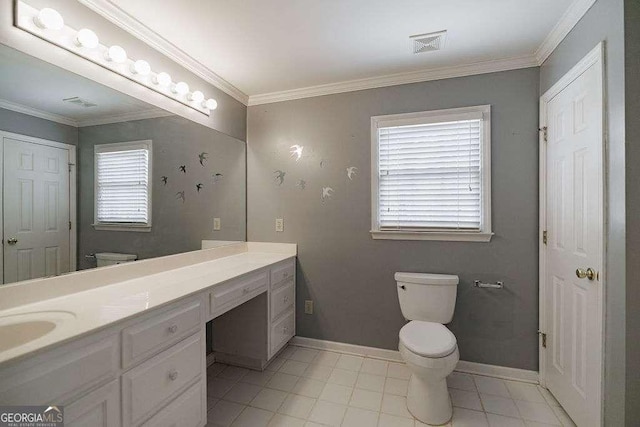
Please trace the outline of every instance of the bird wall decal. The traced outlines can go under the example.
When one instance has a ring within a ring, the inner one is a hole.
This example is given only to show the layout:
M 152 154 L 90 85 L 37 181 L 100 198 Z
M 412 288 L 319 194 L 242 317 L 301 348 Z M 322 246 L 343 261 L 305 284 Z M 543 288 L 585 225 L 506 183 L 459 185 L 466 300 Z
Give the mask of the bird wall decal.
M 355 175 L 357 174 L 358 168 L 354 166 L 351 166 L 346 168 L 347 176 L 350 179 L 348 180 L 352 180 Z
M 304 147 L 296 144 L 290 147 L 291 149 L 291 157 L 296 157 L 296 161 L 299 161 L 302 156 L 302 154 Z
M 281 186 L 283 184 L 286 173 L 287 172 L 285 172 L 281 170 L 278 170 L 274 171 L 274 173 L 276 175 L 275 180 L 279 183 L 277 184 Z
M 201 183 L 200 183 L 196 184 L 196 186 L 197 192 L 201 192 L 199 191 L 203 188 L 203 184 Z
M 201 166 L 204 166 L 204 163 L 207 161 L 208 157 L 207 158 L 208 154 L 209 153 L 203 152 L 198 155 L 199 160 L 199 164 L 200 162 Z
M 218 182 L 222 179 L 223 175 L 222 173 L 216 173 L 212 174 L 213 179 L 214 183 L 214 184 Z
M 304 190 L 306 187 L 306 181 L 304 179 L 300 179 L 296 185 L 302 190 Z
M 168 177 L 167 176 L 163 176 L 162 175 L 161 180 L 166 187 L 168 181 Z
M 331 197 L 334 191 L 331 187 L 323 187 L 322 190 L 322 200 L 325 201 L 326 199 Z
M 181 165 L 180 167 L 179 165 L 179 170 L 186 174 L 186 165 Z
M 183 203 L 184 203 L 186 199 L 185 196 L 185 191 L 180 191 L 176 193 L 176 199 L 181 199 Z

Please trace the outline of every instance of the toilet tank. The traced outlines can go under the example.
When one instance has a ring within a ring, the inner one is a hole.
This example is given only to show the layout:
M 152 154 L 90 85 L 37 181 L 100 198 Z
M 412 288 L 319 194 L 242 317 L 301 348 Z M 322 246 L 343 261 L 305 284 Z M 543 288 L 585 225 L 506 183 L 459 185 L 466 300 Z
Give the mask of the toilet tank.
M 459 280 L 458 275 L 451 275 L 420 273 L 412 273 L 396 272 L 395 277 L 397 283 L 398 297 L 403 316 L 408 320 L 417 320 L 445 324 L 450 323 L 453 317 Z
M 135 261 L 137 259 L 137 255 L 133 254 L 115 253 L 96 253 L 95 255 L 97 267 L 101 267 L 106 266 L 115 265 L 123 263 Z

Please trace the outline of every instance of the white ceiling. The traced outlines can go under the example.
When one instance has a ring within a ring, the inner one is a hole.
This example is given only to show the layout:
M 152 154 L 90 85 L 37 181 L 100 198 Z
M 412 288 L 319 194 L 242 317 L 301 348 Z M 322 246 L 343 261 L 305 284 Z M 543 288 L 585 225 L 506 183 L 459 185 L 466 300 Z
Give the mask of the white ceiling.
M 119 117 L 125 118 L 134 114 L 146 113 L 150 115 L 161 115 L 160 110 L 150 105 L 90 80 L 0 44 L 0 108 L 3 100 L 24 108 L 37 110 L 35 115 L 40 112 L 60 117 L 63 123 L 67 118 L 68 124 L 79 124 L 103 121 L 110 122 Z M 96 104 L 96 107 L 86 108 L 62 101 L 72 97 L 79 97 Z
M 159 8 L 157 0 L 109 0 L 114 4 L 248 95 L 253 95 L 387 75 L 471 64 L 479 62 L 532 56 L 571 4 L 572 0 L 271 0 L 193 0 L 165 1 Z M 445 51 L 414 55 L 408 36 L 448 29 Z

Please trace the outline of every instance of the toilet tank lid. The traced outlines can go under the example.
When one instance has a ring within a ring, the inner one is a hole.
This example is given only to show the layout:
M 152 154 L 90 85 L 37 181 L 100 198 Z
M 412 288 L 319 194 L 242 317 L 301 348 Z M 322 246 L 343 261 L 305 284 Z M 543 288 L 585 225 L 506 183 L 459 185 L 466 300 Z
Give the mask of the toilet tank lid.
M 395 279 L 397 282 L 412 283 L 430 285 L 457 285 L 459 282 L 459 277 L 456 275 L 432 274 L 428 273 L 418 273 L 396 272 L 395 275 Z
M 105 252 L 103 253 L 95 253 L 96 259 L 111 261 L 131 261 L 137 259 L 137 255 L 133 254 L 115 253 Z

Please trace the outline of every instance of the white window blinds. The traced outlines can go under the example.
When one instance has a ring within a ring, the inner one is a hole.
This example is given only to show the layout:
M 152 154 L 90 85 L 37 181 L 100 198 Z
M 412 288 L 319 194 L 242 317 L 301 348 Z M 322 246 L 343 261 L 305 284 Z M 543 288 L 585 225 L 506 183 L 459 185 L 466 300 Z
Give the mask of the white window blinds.
M 378 167 L 379 177 L 378 214 L 379 230 L 454 231 L 480 231 L 482 218 L 482 185 L 481 180 L 483 123 L 481 114 L 479 118 L 456 120 L 445 118 L 443 122 L 430 119 L 428 123 L 378 127 Z
M 96 223 L 143 225 L 150 225 L 150 154 L 151 148 L 150 143 L 127 143 L 96 145 L 95 152 L 95 173 Z

